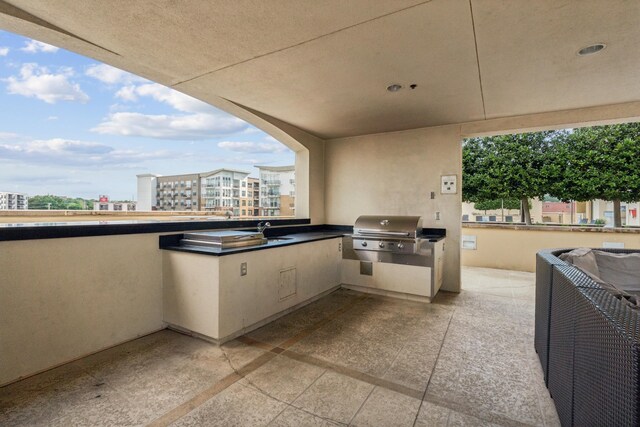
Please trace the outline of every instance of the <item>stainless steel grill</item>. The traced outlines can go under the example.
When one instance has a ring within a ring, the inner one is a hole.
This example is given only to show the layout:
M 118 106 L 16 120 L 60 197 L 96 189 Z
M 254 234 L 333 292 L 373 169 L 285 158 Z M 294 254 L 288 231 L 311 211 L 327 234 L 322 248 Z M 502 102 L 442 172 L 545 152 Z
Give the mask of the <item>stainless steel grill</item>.
M 353 234 L 344 240 L 344 257 L 348 259 L 358 259 L 363 261 L 392 263 L 425 266 L 433 266 L 433 255 L 434 241 L 432 237 L 422 235 L 422 218 L 418 216 L 393 216 L 365 215 L 358 218 L 355 223 Z
M 422 221 L 421 217 L 413 216 L 386 216 L 388 217 L 366 215 L 368 216 L 360 216 L 355 223 L 353 237 L 353 247 L 355 250 L 370 251 L 381 251 L 399 254 L 414 254 L 420 249 L 419 244 L 419 237 L 422 232 Z
M 343 259 L 360 260 L 360 275 L 374 275 L 373 262 L 400 264 L 430 268 L 430 290 L 427 295 L 432 298 L 438 291 L 442 283 L 442 267 L 444 248 L 444 230 L 433 230 L 435 234 L 431 235 L 424 233 L 421 216 L 390 216 L 369 215 L 361 216 L 355 221 L 353 235 L 343 237 Z

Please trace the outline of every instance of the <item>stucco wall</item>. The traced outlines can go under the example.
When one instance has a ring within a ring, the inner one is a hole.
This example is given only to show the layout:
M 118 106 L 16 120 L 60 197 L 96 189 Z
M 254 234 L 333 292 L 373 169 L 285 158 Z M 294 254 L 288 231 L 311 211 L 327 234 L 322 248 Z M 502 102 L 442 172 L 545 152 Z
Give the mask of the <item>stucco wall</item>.
M 325 143 L 325 217 L 327 223 L 351 225 L 361 214 L 418 215 L 423 217 L 424 227 L 446 228 L 447 234 L 445 249 L 444 290 L 457 291 L 460 285 L 460 238 L 461 196 L 460 187 L 457 194 L 440 194 L 440 175 L 457 175 L 459 188 L 461 166 L 461 141 L 458 126 L 445 126 L 406 131 L 330 140 Z M 440 212 L 440 220 L 435 219 L 436 212 Z M 435 192 L 435 199 L 430 198 L 430 192 Z
M 163 328 L 162 315 L 161 261 L 157 234 L 110 236 L 0 242 L 0 385 L 137 337 Z
M 625 248 L 640 248 L 640 233 L 626 233 L 605 231 L 554 231 L 542 229 L 533 230 L 493 227 L 477 227 L 463 226 L 461 234 L 476 236 L 477 250 L 463 249 L 461 259 L 464 266 L 482 267 L 535 272 L 535 255 L 540 249 L 579 247 L 602 247 L 604 242 L 623 242 Z

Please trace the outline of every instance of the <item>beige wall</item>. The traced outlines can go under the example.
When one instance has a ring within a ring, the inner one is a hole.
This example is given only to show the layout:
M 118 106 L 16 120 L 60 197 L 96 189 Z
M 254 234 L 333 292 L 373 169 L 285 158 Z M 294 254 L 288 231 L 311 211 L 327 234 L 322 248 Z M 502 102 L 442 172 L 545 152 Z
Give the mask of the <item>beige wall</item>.
M 461 165 L 461 141 L 458 126 L 446 126 L 331 140 L 325 143 L 325 214 L 327 223 L 334 224 L 352 225 L 358 216 L 365 214 L 418 215 L 423 217 L 424 227 L 446 228 L 447 234 L 445 249 L 444 290 L 457 291 L 460 285 L 460 229 L 461 207 L 460 177 Z M 459 190 L 457 194 L 440 194 L 440 175 L 457 174 Z M 435 192 L 435 199 L 430 199 L 430 192 Z M 435 219 L 436 212 L 440 212 L 440 220 Z
M 295 152 L 296 158 L 295 162 L 296 174 L 296 218 L 310 218 L 312 224 L 325 224 L 324 209 L 324 149 L 325 141 L 294 126 L 262 113 L 224 99 L 206 100 L 210 103 L 248 122 L 269 134 Z M 189 94 L 197 97 L 197 91 Z
M 463 236 L 471 235 L 476 236 L 477 250 L 463 249 L 461 259 L 464 266 L 484 267 L 531 272 L 535 271 L 535 255 L 540 249 L 579 247 L 602 247 L 604 242 L 623 242 L 626 248 L 640 248 L 640 234 L 603 231 L 557 231 L 543 230 L 527 230 L 505 227 L 479 228 L 463 226 L 462 231 Z
M 0 242 L 0 385 L 137 337 L 163 328 L 162 315 L 161 260 L 157 234 L 54 239 Z

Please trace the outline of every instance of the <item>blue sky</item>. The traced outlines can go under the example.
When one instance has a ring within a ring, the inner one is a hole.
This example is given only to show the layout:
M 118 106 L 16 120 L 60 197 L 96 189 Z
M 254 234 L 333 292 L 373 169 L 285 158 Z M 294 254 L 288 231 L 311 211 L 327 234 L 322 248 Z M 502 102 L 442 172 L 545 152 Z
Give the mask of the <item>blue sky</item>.
M 245 122 L 206 104 L 168 88 L 71 52 L 0 30 L 0 191 L 24 192 L 32 196 L 38 194 L 52 194 L 96 199 L 100 194 L 107 194 L 114 200 L 135 198 L 137 173 L 153 173 L 164 175 L 207 171 L 222 167 L 244 170 L 255 174 L 254 164 L 286 165 L 294 163 L 294 154 L 270 136 Z

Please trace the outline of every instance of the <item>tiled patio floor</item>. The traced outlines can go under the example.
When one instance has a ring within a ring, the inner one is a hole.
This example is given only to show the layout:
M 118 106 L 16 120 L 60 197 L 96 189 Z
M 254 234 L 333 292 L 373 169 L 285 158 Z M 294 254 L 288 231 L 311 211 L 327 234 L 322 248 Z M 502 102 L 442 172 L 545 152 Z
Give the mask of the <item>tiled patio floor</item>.
M 169 331 L 162 331 L 0 389 L 0 425 L 105 425 L 308 426 L 355 425 L 394 426 L 559 425 L 553 404 L 547 394 L 533 346 L 534 274 L 477 268 L 463 268 L 463 293 L 459 294 L 441 293 L 433 304 L 427 305 L 341 290 L 222 347 Z

